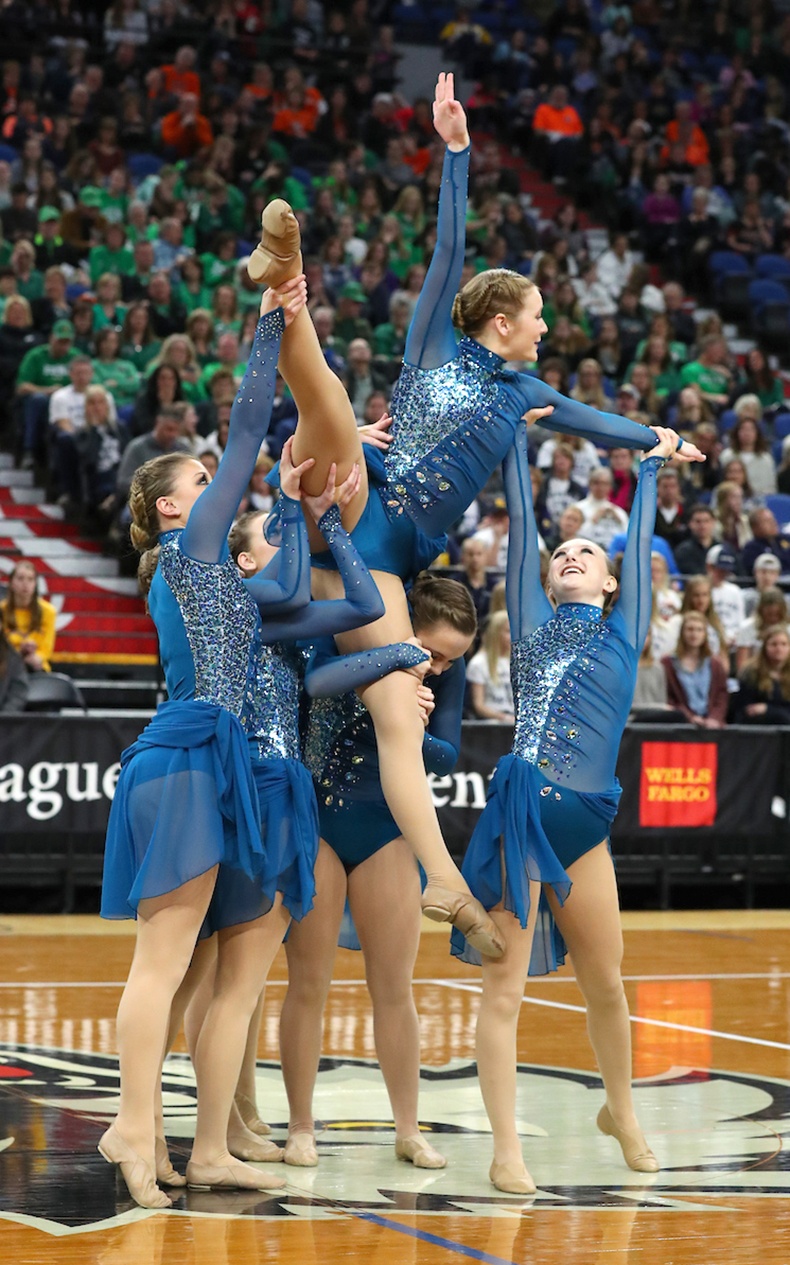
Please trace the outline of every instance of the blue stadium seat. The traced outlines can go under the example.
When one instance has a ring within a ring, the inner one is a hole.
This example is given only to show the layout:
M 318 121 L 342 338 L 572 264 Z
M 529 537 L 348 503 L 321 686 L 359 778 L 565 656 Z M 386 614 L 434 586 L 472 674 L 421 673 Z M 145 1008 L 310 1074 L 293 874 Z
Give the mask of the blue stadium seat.
M 790 434 L 790 412 L 776 414 L 773 424 L 775 437 L 778 439 L 783 439 Z
M 758 256 L 755 262 L 755 274 L 757 278 L 781 280 L 790 277 L 790 260 L 781 255 L 769 253 Z
M 778 493 L 764 496 L 764 501 L 765 507 L 773 512 L 780 526 L 790 522 L 790 495 Z
M 724 273 L 751 273 L 750 265 L 744 257 L 736 252 L 730 251 L 713 251 L 709 257 L 709 269 L 715 278 Z
M 157 174 L 164 164 L 164 159 L 158 155 L 150 153 L 130 154 L 127 164 L 129 173 L 134 184 L 138 184 L 150 175 Z
M 731 430 L 737 421 L 737 414 L 734 409 L 726 409 L 718 416 L 717 423 L 719 433 L 723 435 Z
M 786 303 L 788 299 L 787 291 L 783 285 L 778 281 L 762 278 L 757 278 L 750 283 L 748 292 L 750 302 L 757 311 L 770 303 Z

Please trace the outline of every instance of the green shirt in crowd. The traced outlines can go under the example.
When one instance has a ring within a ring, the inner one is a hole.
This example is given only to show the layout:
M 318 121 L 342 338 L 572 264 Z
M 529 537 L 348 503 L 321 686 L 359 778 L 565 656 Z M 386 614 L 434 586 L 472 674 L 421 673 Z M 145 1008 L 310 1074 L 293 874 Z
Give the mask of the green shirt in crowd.
M 136 367 L 129 361 L 120 358 L 112 361 L 104 361 L 96 359 L 93 362 L 93 383 L 104 387 L 111 392 L 118 408 L 133 404 L 140 385 L 140 374 Z
M 730 388 L 730 378 L 726 373 L 714 366 L 707 366 L 696 360 L 683 365 L 680 375 L 680 381 L 681 387 L 697 384 L 704 395 L 727 395 Z
M 67 385 L 70 381 L 68 366 L 77 353 L 72 347 L 63 357 L 55 357 L 49 345 L 45 344 L 27 352 L 21 362 L 17 375 L 17 384 L 28 383 L 38 387 L 49 388 Z
M 91 248 L 88 258 L 91 283 L 95 285 L 100 277 L 106 272 L 120 276 L 133 276 L 135 269 L 133 252 L 125 247 L 115 250 L 111 250 L 106 245 L 102 244 Z

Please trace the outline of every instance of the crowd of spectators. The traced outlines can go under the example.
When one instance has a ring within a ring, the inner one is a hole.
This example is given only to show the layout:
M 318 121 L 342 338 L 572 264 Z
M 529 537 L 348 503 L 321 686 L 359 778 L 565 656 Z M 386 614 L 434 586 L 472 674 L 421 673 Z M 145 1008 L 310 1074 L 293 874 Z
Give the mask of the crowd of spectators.
M 696 655 L 706 679 L 744 669 L 742 625 L 768 626 L 734 599 L 768 554 L 790 578 L 790 508 L 771 498 L 790 493 L 790 451 L 781 366 L 758 345 L 739 355 L 710 299 L 707 257 L 718 244 L 751 258 L 768 251 L 790 255 L 790 169 L 782 69 L 790 51 L 789 18 L 768 3 L 690 7 L 680 0 L 604 6 L 572 0 L 543 9 L 509 0 L 462 4 L 436 27 L 436 6 L 351 0 L 345 3 L 160 0 L 11 3 L 0 9 L 6 59 L 0 67 L 0 386 L 6 445 L 45 481 L 63 508 L 130 562 L 123 508 L 133 471 L 151 456 L 181 448 L 216 468 L 254 330 L 259 294 L 245 272 L 267 199 L 285 196 L 301 219 L 312 314 L 327 361 L 344 381 L 361 425 L 385 414 L 433 246 L 443 146 L 432 131 L 430 101 L 413 97 L 399 73 L 400 37 L 419 26 L 444 47 L 446 62 L 476 81 L 467 105 L 477 137 L 473 154 L 464 281 L 487 266 L 510 266 L 532 277 L 543 291 L 548 329 L 536 370 L 549 384 L 598 409 L 674 426 L 708 453 L 705 467 L 668 467 L 662 474 L 654 542 L 657 555 L 653 655 L 672 662 L 677 689 Z M 636 484 L 633 456 L 536 429 L 531 438 L 534 501 L 545 548 L 582 533 L 619 555 Z M 507 509 L 496 477 L 458 525 L 443 561 L 462 566 L 482 619 L 507 555 Z M 478 714 L 512 715 L 502 670 L 508 630 L 501 620 L 489 624 L 471 676 Z M 293 400 L 279 380 L 271 429 L 242 509 L 272 504 L 266 474 L 296 422 Z M 562 196 L 547 216 L 525 194 L 513 144 L 541 168 Z M 687 620 L 688 577 L 703 577 L 723 634 L 707 619 L 708 656 L 695 645 L 695 619 Z M 608 237 L 587 231 L 591 209 L 608 224 Z

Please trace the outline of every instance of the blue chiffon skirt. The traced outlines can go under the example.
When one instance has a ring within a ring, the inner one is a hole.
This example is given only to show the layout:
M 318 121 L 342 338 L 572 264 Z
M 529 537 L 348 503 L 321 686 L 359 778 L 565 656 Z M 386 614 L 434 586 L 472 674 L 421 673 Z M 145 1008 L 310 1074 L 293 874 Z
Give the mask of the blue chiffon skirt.
M 319 834 L 317 805 L 311 776 L 303 764 L 293 759 L 276 758 L 258 760 L 252 759 L 252 771 L 261 807 L 261 829 L 265 858 L 260 876 L 253 881 L 239 869 L 221 865 L 214 893 L 199 938 L 203 939 L 222 929 L 254 920 L 265 915 L 272 907 L 277 891 L 282 893 L 283 903 L 292 917 L 298 921 L 312 909 L 315 892 L 314 874 Z
M 565 901 L 572 885 L 564 866 L 607 837 L 618 806 L 619 786 L 603 794 L 584 794 L 550 784 L 533 765 L 511 752 L 499 761 L 489 787 L 486 806 L 473 833 L 461 868 L 471 890 L 488 911 L 500 904 L 517 917 L 522 927 L 527 927 L 530 908 L 530 881 L 550 885 L 561 904 Z M 542 892 L 532 948 L 529 975 L 543 975 L 557 969 L 564 961 L 567 949 L 554 920 L 547 900 Z M 452 930 L 451 953 L 471 964 L 480 965 L 480 955 L 466 942 L 459 930 Z M 546 834 L 543 803 L 551 807 L 552 839 Z M 560 826 L 565 837 L 553 836 Z
M 116 919 L 135 918 L 140 900 L 165 894 L 221 863 L 243 872 L 260 887 L 267 860 L 261 840 L 260 809 L 250 764 L 248 740 L 236 716 L 216 705 L 194 701 L 163 703 L 140 737 L 122 753 L 120 773 L 110 813 L 105 850 L 101 910 L 102 917 Z

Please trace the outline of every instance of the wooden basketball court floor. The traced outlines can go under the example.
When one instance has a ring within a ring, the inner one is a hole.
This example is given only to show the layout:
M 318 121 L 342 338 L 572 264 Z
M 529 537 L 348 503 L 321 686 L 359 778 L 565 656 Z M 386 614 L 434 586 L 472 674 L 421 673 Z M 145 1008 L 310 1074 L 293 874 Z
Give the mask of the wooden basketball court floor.
M 18 1265 L 260 1265 L 274 1261 L 321 1265 L 359 1261 L 376 1265 L 460 1265 L 464 1262 L 596 1265 L 789 1265 L 790 1247 L 790 912 L 625 915 L 627 991 L 632 1009 L 637 1103 L 647 1136 L 663 1164 L 660 1174 L 631 1174 L 612 1141 L 596 1133 L 594 1120 L 603 1096 L 586 1037 L 580 996 L 570 972 L 528 983 L 519 1028 L 519 1119 L 526 1158 L 539 1189 L 532 1199 L 501 1195 L 487 1181 L 491 1144 L 474 1073 L 473 1054 L 479 974 L 449 958 L 443 929 L 424 934 L 414 985 L 423 1028 L 421 1120 L 450 1160 L 445 1171 L 421 1171 L 394 1160 L 387 1102 L 376 1063 L 361 956 L 339 951 L 326 1019 L 316 1109 L 324 1124 L 316 1170 L 284 1169 L 289 1187 L 272 1195 L 188 1191 L 165 1213 L 136 1209 L 95 1149 L 104 1122 L 112 1116 L 117 1090 L 114 1015 L 133 944 L 128 927 L 91 918 L 0 917 L 0 1260 Z M 282 954 L 273 973 L 259 1053 L 259 1098 L 278 1138 L 288 1117 L 277 1060 L 277 1020 L 286 978 Z M 183 1167 L 194 1117 L 194 1081 L 183 1053 L 169 1059 L 165 1081 L 167 1132 L 177 1167 Z

